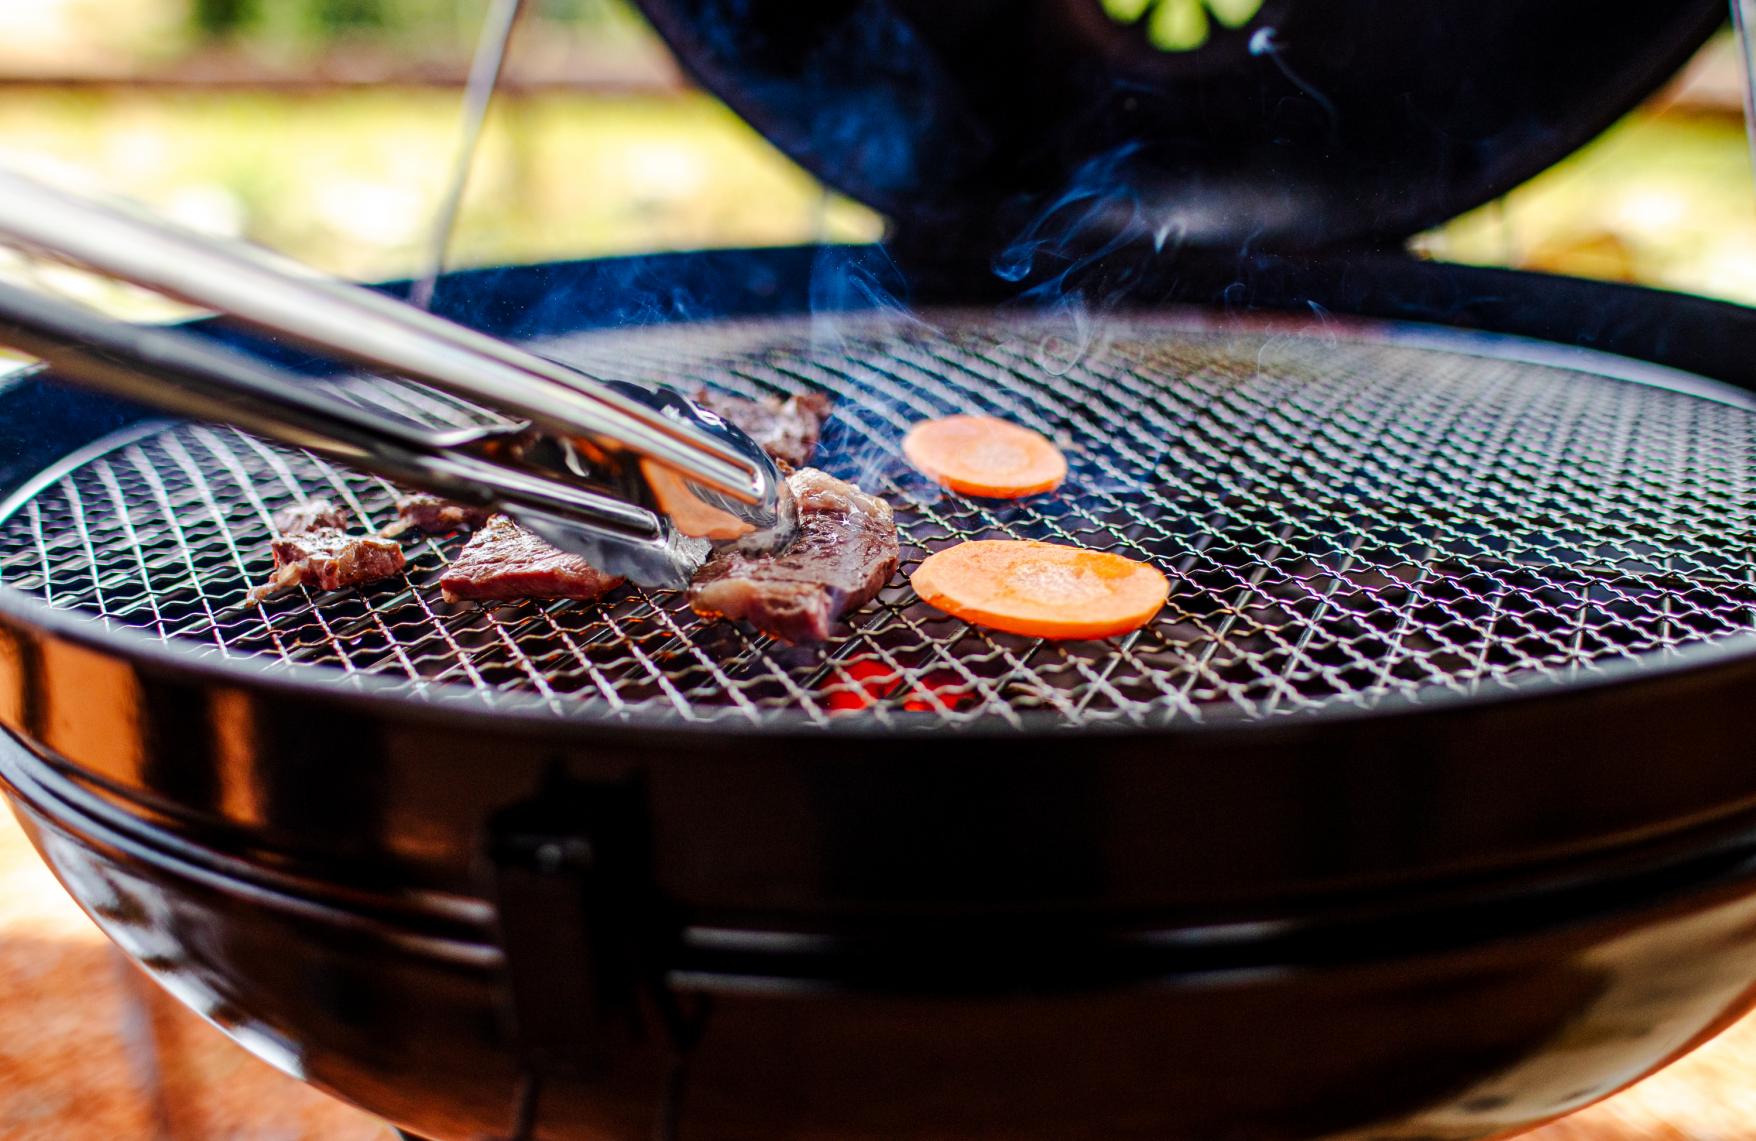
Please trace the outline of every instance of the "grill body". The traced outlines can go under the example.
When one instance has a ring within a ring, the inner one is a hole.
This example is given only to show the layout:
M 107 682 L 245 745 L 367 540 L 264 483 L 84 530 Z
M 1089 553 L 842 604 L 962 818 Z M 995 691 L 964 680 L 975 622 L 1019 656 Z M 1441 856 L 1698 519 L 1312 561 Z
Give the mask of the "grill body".
M 1214 931 L 1167 928 L 1140 944 L 1060 918 L 970 937 L 947 919 L 915 937 L 786 957 L 749 950 L 678 962 L 671 984 L 700 1004 L 701 1037 L 687 1053 L 680 1097 L 670 1083 L 680 1053 L 654 1021 L 601 1065 L 548 1064 L 530 1135 L 551 1138 L 645 1137 L 668 1111 L 686 1138 L 751 1138 L 1471 1138 L 1499 1134 L 1590 1103 L 1682 1054 L 1745 1009 L 1756 970 L 1756 901 L 1747 852 L 1569 893 L 1434 911 L 1429 903 L 1347 924 L 1258 924 L 1260 934 L 1216 948 Z M 28 801 L 20 813 L 49 863 L 110 936 L 173 993 L 263 1058 L 426 1137 L 516 1136 L 528 1064 L 504 1017 L 514 980 L 490 933 L 468 937 L 281 894 L 113 832 L 49 797 Z M 2 770 L 10 780 L 20 773 L 10 747 Z
M 27 580 L 0 595 L 0 717 L 21 744 L 0 756 L 0 776 L 62 881 L 124 947 L 194 1005 L 274 1061 L 406 1126 L 442 1138 L 512 1133 L 521 1091 L 540 1075 L 539 1136 L 642 1136 L 672 1092 L 690 1136 L 945 1136 L 1478 1137 L 1563 1112 L 1648 1072 L 1748 1005 L 1756 781 L 1747 762 L 1751 684 L 1738 520 L 1667 518 L 1670 567 L 1633 567 L 1653 551 L 1621 551 L 1623 579 L 1671 575 L 1717 627 L 1611 606 L 1619 636 L 1556 665 L 1484 673 L 1452 693 L 1355 690 L 1356 701 L 1293 702 L 1288 716 L 1215 697 L 1193 716 L 1161 694 L 1106 719 L 1015 701 L 1016 717 L 964 717 L 946 700 L 910 716 L 813 719 L 797 704 L 685 718 L 672 700 L 620 711 L 469 691 L 451 702 L 447 676 L 312 673 L 150 623 L 45 604 Z M 1650 398 L 1737 420 L 1737 394 L 1635 363 L 1636 358 L 1747 387 L 1733 345 L 1750 332 L 1744 311 L 1686 298 L 1401 262 L 1297 263 L 1267 259 L 1141 278 L 1135 305 L 1182 301 L 1301 314 L 1269 337 L 1322 338 L 1332 312 L 1477 326 L 1620 351 L 1590 385 L 1684 384 Z M 439 295 L 461 319 L 538 339 L 628 318 L 613 300 L 660 285 L 691 318 L 785 315 L 824 301 L 823 284 L 870 283 L 887 270 L 869 252 L 771 251 L 458 274 Z M 140 413 L 24 377 L 4 391 L 15 497 L 34 500 L 92 464 L 91 443 L 139 422 Z M 988 302 L 980 277 L 918 274 L 906 283 L 921 306 Z M 1487 371 L 1534 347 L 1477 339 L 1466 346 Z M 146 559 L 96 583 L 109 592 L 160 569 Z

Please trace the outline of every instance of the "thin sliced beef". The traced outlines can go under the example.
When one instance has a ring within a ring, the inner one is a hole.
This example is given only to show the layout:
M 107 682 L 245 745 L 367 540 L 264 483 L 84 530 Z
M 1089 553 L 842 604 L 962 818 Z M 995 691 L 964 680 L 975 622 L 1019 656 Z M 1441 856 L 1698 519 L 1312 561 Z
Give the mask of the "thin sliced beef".
M 702 388 L 694 395 L 695 402 L 741 429 L 774 459 L 793 468 L 801 468 L 808 464 L 819 438 L 822 426 L 831 413 L 832 401 L 826 394 L 812 392 L 802 393 L 783 400 L 772 395 L 755 400 L 720 394 Z
M 319 498 L 299 501 L 283 508 L 274 515 L 274 525 L 277 532 L 284 536 L 298 535 L 320 530 L 332 530 L 345 531 L 351 521 L 347 511 L 328 499 Z
M 827 640 L 832 626 L 843 614 L 872 600 L 899 566 L 899 546 L 892 510 L 886 502 L 817 470 L 804 467 L 788 479 L 799 510 L 799 529 L 792 543 L 782 552 L 752 555 L 730 549 L 714 556 L 697 574 L 689 590 L 691 606 L 702 615 L 742 620 L 782 641 L 797 644 Z
M 450 564 L 439 582 L 445 601 L 571 598 L 593 601 L 625 581 L 597 569 L 580 556 L 558 550 L 503 515 L 493 515 Z
M 398 524 L 388 534 L 414 529 L 433 535 L 445 535 L 461 529 L 477 530 L 484 526 L 494 513 L 491 508 L 455 502 L 429 493 L 413 493 L 397 499 Z
M 309 500 L 285 508 L 274 517 L 279 532 L 270 544 L 276 570 L 268 583 L 250 592 L 250 601 L 257 602 L 277 592 L 306 584 L 320 591 L 331 591 L 377 581 L 401 573 L 406 562 L 400 545 L 381 537 L 349 534 L 346 530 L 348 515 L 328 500 Z

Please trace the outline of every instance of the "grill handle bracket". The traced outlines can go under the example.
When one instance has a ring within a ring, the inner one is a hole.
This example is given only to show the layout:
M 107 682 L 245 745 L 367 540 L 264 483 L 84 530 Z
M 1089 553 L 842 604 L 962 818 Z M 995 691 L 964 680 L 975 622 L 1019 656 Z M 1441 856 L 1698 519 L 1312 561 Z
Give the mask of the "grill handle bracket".
M 501 811 L 490 822 L 486 862 L 508 974 L 507 994 L 510 1029 L 530 1084 L 539 1090 L 553 1078 L 596 1079 L 654 1048 L 670 1056 L 671 1071 L 658 1095 L 662 1112 L 695 1029 L 665 982 L 665 966 L 680 941 L 680 928 L 652 881 L 645 792 L 638 781 L 585 785 L 549 780 L 534 799 Z M 534 1128 L 538 1110 L 532 1104 L 517 1115 Z

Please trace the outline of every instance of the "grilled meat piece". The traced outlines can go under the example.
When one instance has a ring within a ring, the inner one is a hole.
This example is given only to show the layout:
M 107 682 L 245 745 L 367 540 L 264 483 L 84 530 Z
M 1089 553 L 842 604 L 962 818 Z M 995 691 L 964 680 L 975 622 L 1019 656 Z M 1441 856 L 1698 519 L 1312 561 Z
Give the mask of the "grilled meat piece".
M 702 388 L 693 396 L 696 403 L 741 429 L 774 459 L 791 468 L 802 468 L 809 462 L 824 423 L 831 413 L 832 401 L 826 394 L 812 392 L 802 393 L 783 400 L 772 395 L 755 400 L 720 394 Z
M 741 428 L 774 458 L 794 468 L 807 463 L 832 405 L 828 397 L 813 392 L 782 400 L 772 396 L 758 402 L 731 396 L 720 396 L 701 389 L 696 395 L 697 402 Z M 428 493 L 416 492 L 397 499 L 398 521 L 382 533 L 389 538 L 412 529 L 433 535 L 445 535 L 461 529 L 480 530 L 495 513 L 491 508 L 459 503 Z
M 400 533 L 411 528 L 433 535 L 443 535 L 462 529 L 480 530 L 494 513 L 491 508 L 455 502 L 429 493 L 413 493 L 397 499 L 396 506 L 399 518 L 394 530 L 385 533 Z
M 321 498 L 300 501 L 283 508 L 274 515 L 274 527 L 281 536 L 293 536 L 320 530 L 332 530 L 345 531 L 351 521 L 348 513 L 330 500 Z
M 439 583 L 446 602 L 466 600 L 512 600 L 526 598 L 568 598 L 593 601 L 621 584 L 625 579 L 600 571 L 580 556 L 556 549 L 503 515 L 494 515 L 479 529 L 446 570 Z
M 568 598 L 593 601 L 625 581 L 602 572 L 581 557 L 560 551 L 523 529 L 507 517 L 424 494 L 411 494 L 398 501 L 399 522 L 392 533 L 411 528 L 437 534 L 469 526 L 477 531 L 439 580 L 445 601 Z M 831 408 L 829 398 L 812 392 L 783 400 L 769 396 L 761 402 L 700 392 L 697 401 L 747 432 L 779 463 L 800 466 L 808 460 Z M 835 585 L 819 604 L 824 629 L 847 605 L 857 605 L 872 596 L 868 592 L 853 603 L 835 601 Z M 894 569 L 895 530 L 884 507 L 893 557 L 879 581 L 880 586 Z M 805 640 L 811 627 L 798 627 Z
M 780 640 L 794 644 L 824 641 L 839 616 L 872 600 L 899 566 L 899 546 L 892 510 L 886 502 L 813 468 L 801 468 L 788 479 L 799 510 L 798 532 L 784 551 L 755 555 L 729 549 L 716 555 L 697 574 L 689 590 L 690 605 L 700 614 L 742 620 Z
M 324 592 L 377 581 L 401 573 L 406 562 L 399 544 L 380 537 L 347 534 L 347 514 L 328 500 L 309 500 L 285 508 L 274 517 L 279 533 L 270 544 L 276 570 L 268 583 L 250 592 L 249 600 L 254 603 L 280 591 L 307 583 Z

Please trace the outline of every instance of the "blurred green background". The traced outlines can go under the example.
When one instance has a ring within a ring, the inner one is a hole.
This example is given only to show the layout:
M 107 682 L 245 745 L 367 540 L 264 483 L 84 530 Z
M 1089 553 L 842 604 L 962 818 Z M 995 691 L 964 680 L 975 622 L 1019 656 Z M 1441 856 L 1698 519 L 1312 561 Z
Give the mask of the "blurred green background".
M 460 81 L 484 13 L 484 0 L 0 0 L 0 159 L 46 168 L 91 186 L 127 193 L 192 224 L 257 240 L 345 276 L 375 278 L 413 273 L 456 145 Z M 455 264 L 477 264 L 672 248 L 874 238 L 883 222 L 859 206 L 827 193 L 709 97 L 688 90 L 661 46 L 622 0 L 533 0 L 508 64 L 507 86 L 487 129 L 455 244 Z M 1739 70 L 1728 40 L 1706 51 L 1681 81 L 1592 146 L 1503 199 L 1416 241 L 1428 256 L 1626 279 L 1756 303 L 1756 201 L 1738 107 Z M 127 309 L 134 300 L 67 274 L 13 265 L 0 269 Z

